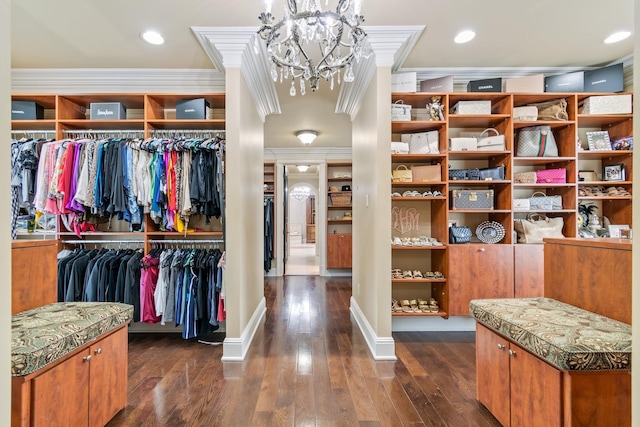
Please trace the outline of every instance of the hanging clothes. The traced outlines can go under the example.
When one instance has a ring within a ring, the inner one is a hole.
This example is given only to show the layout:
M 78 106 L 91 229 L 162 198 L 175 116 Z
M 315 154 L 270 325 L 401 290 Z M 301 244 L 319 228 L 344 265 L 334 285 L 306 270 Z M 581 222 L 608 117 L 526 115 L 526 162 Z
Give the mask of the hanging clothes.
M 272 262 L 274 258 L 274 224 L 275 219 L 274 216 L 274 205 L 272 197 L 264 198 L 264 271 L 268 273 L 271 270 Z

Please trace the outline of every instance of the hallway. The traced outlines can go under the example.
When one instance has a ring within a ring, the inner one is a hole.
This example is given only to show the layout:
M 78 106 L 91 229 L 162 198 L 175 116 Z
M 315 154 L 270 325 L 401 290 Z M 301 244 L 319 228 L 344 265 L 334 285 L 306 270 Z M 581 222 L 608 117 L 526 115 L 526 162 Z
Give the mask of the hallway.
M 110 422 L 109 426 L 313 426 L 499 426 L 496 420 L 475 399 L 475 351 L 474 334 L 469 332 L 421 333 L 395 333 L 397 361 L 375 362 L 371 357 L 361 333 L 351 321 L 349 311 L 351 280 L 308 276 L 265 278 L 266 318 L 256 335 L 244 362 L 220 362 L 222 348 L 182 340 L 179 335 L 130 335 L 129 358 L 129 405 Z
M 291 275 L 306 276 L 315 276 L 319 275 L 319 267 L 316 255 L 316 244 L 312 243 L 298 243 L 290 245 L 290 253 L 287 261 L 285 274 L 289 276 Z

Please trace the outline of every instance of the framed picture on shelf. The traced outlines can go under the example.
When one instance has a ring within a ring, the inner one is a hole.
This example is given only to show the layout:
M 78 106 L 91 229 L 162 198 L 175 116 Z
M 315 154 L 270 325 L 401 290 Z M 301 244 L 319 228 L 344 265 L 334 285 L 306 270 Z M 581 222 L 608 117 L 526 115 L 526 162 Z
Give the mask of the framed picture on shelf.
M 609 165 L 603 166 L 603 177 L 604 181 L 625 181 L 625 173 L 623 164 L 616 164 L 614 165 Z
M 612 141 L 611 145 L 613 150 L 633 150 L 633 137 L 631 136 L 627 136 L 629 137 L 624 137 L 616 139 L 617 140 Z
M 621 238 L 621 231 L 624 230 L 629 230 L 630 228 L 628 224 L 624 225 L 609 225 L 608 228 L 609 234 L 611 238 Z
M 592 151 L 596 151 L 611 150 L 612 148 L 610 140 L 608 131 L 595 131 L 593 132 L 586 132 L 589 150 Z

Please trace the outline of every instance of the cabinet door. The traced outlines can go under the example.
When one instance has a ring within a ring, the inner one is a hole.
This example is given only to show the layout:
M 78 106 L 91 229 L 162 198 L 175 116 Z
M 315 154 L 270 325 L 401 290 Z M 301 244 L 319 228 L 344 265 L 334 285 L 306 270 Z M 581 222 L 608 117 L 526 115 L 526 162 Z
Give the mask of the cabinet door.
M 509 381 L 509 356 L 508 352 L 509 342 L 477 322 L 476 331 L 476 392 L 477 400 L 487 408 L 503 426 L 509 426 L 510 417 L 509 392 L 510 388 Z
M 510 392 L 511 402 L 511 426 L 547 427 L 560 426 L 562 422 L 561 404 L 562 400 L 561 387 L 561 372 L 514 344 L 510 346 L 510 370 L 511 388 Z
M 456 315 L 469 316 L 469 303 L 471 299 L 494 298 L 513 298 L 513 268 L 514 262 L 512 245 L 504 244 L 488 245 L 476 244 L 448 245 L 449 261 L 449 315 Z
M 352 268 L 352 238 L 351 234 L 327 234 L 327 268 Z
M 32 406 L 31 414 L 32 418 L 32 426 L 36 427 L 41 426 L 49 427 L 54 426 L 87 426 L 89 393 L 88 389 L 90 364 L 88 360 L 89 352 L 85 350 L 33 379 Z
M 89 426 L 105 426 L 127 403 L 127 368 L 128 354 L 127 331 L 125 327 L 98 342 L 90 347 L 91 357 L 90 370 L 90 395 Z
M 539 297 L 544 296 L 544 244 L 521 244 L 519 245 L 514 245 L 514 298 Z

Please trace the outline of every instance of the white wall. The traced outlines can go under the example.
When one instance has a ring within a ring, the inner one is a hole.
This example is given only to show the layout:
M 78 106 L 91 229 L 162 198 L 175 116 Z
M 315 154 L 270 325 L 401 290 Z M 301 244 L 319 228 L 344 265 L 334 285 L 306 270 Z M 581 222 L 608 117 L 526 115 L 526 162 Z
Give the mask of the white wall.
M 391 318 L 390 313 L 391 289 L 391 251 L 390 247 L 391 231 L 391 185 L 388 173 L 378 173 L 391 170 L 391 161 L 389 153 L 389 138 L 391 134 L 391 121 L 389 106 L 389 94 L 391 90 L 391 71 L 389 67 L 378 67 L 370 84 L 357 115 L 353 122 L 353 186 L 353 297 L 370 325 L 376 337 L 380 338 L 391 337 Z
M 263 245 L 255 243 L 263 240 L 264 223 L 262 214 L 255 215 L 263 211 L 263 126 L 244 78 L 239 68 L 226 69 L 226 115 L 227 119 L 226 148 L 226 207 L 227 217 L 225 233 L 227 267 L 225 271 L 226 300 L 228 308 L 227 313 L 226 337 L 223 357 L 238 357 L 238 354 L 229 356 L 227 344 L 236 343 L 242 338 L 242 344 L 246 345 L 251 337 L 245 336 L 252 317 L 264 302 L 263 281 Z
M 11 22 L 10 18 L 11 2 L 7 0 L 0 0 L 0 60 L 0 91 L 0 135 L 3 135 L 5 143 L 1 144 L 1 151 L 0 158 L 4 159 L 4 167 L 0 168 L 0 199 L 5 201 L 4 209 L 0 209 L 0 237 L 0 271 L 11 272 L 10 248 L 10 217 L 9 213 L 10 187 L 10 180 L 8 164 L 10 157 L 10 149 L 6 136 L 10 134 L 10 84 L 6 83 L 11 81 L 10 71 L 11 57 L 10 38 Z M 10 337 L 11 321 L 11 280 L 10 273 L 4 273 L 3 282 L 0 288 L 0 341 L 1 345 L 0 358 L 0 386 L 3 397 L 0 401 L 0 425 L 10 426 L 10 388 L 11 380 L 9 367 L 10 363 L 11 341 Z

